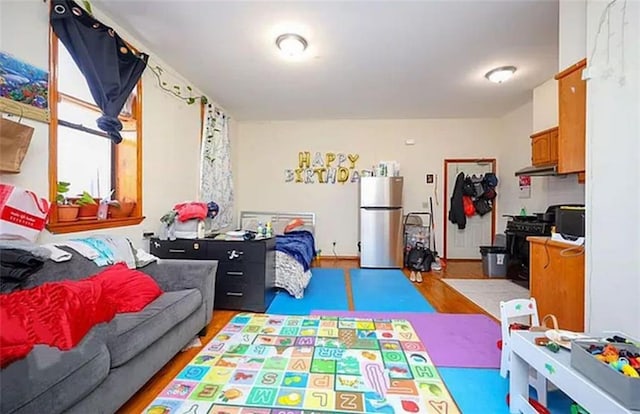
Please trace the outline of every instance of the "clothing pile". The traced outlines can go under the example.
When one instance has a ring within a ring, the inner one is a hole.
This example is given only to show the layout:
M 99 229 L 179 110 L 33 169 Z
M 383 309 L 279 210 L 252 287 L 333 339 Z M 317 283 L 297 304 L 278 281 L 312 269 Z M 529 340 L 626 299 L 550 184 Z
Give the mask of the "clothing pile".
M 0 295 L 0 325 L 2 329 L 0 333 L 0 368 L 4 368 L 8 364 L 27 355 L 35 345 L 44 344 L 66 351 L 77 345 L 91 328 L 99 323 L 111 321 L 117 313 L 127 313 L 138 312 L 162 294 L 161 288 L 151 277 L 139 271 L 128 269 L 123 262 L 109 267 L 97 274 L 81 280 L 68 280 L 45 283 L 36 287 Z
M 28 251 L 19 249 L 0 249 L 0 285 L 2 285 L 3 289 L 12 290 L 19 286 L 30 276 L 41 268 L 44 263 L 44 259 L 33 254 Z
M 479 175 L 466 176 L 464 172 L 460 172 L 456 179 L 453 193 L 450 200 L 451 205 L 448 217 L 451 222 L 458 225 L 458 229 L 465 229 L 467 218 L 476 214 L 483 216 L 493 210 L 493 202 L 497 195 L 496 188 L 498 184 L 498 178 L 494 173 L 490 172 Z
M 205 203 L 203 202 L 185 202 L 177 204 L 168 212 L 162 216 L 160 220 L 163 226 L 160 236 L 161 239 L 190 238 L 204 237 L 205 228 L 208 220 L 215 218 L 219 212 L 219 206 L 214 202 Z
M 72 239 L 41 245 L 32 242 L 20 236 L 4 234 L 0 236 L 0 291 L 7 292 L 20 288 L 27 278 L 41 268 L 46 260 L 61 262 L 71 260 L 74 251 L 92 261 L 99 266 L 104 266 L 124 262 L 128 268 L 133 269 L 143 267 L 152 262 L 158 260 L 155 256 L 134 247 L 129 239 L 121 236 L 97 235 L 89 237 Z M 64 247 L 69 249 L 60 249 Z

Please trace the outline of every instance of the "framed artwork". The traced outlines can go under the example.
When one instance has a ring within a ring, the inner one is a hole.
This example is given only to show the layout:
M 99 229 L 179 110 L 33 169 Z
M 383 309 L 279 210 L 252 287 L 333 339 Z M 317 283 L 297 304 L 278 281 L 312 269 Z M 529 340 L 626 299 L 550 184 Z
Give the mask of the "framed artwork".
M 0 111 L 43 122 L 49 122 L 48 95 L 49 91 L 48 78 L 48 72 L 23 61 L 10 54 L 0 51 Z

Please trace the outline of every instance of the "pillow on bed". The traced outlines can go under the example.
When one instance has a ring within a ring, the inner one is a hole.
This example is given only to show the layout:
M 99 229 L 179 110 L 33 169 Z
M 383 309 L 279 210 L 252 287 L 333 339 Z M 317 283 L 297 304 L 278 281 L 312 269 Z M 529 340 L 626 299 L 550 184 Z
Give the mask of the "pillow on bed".
M 304 222 L 301 218 L 297 218 L 292 220 L 288 223 L 284 229 L 284 233 L 287 233 L 295 230 L 299 230 L 303 225 L 304 227 Z

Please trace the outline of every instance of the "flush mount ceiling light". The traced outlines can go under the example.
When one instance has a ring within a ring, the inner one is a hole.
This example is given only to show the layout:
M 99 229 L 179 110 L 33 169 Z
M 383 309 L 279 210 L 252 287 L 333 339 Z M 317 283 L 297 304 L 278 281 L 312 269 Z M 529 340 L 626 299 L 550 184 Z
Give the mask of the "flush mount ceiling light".
M 297 34 L 293 33 L 288 33 L 277 36 L 276 43 L 277 46 L 283 54 L 287 57 L 297 57 L 303 54 L 306 49 L 308 45 L 307 41 L 301 36 Z
M 504 66 L 493 69 L 485 74 L 485 77 L 490 81 L 494 83 L 502 83 L 508 80 L 513 76 L 517 69 L 516 67 L 512 66 Z

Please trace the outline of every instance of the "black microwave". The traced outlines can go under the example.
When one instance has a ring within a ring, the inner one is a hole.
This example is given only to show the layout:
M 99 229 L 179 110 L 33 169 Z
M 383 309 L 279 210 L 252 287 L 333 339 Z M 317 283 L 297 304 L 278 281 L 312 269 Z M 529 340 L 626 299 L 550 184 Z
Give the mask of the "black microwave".
M 576 239 L 580 237 L 585 237 L 585 214 L 586 210 L 584 206 L 560 206 L 556 211 L 555 223 L 556 227 L 556 232 L 568 239 Z

